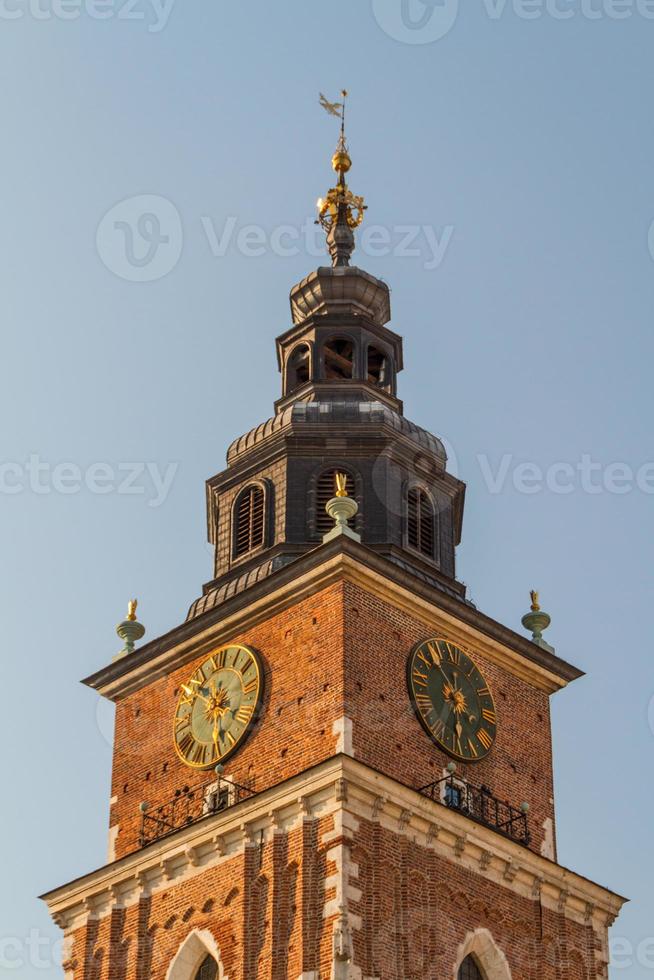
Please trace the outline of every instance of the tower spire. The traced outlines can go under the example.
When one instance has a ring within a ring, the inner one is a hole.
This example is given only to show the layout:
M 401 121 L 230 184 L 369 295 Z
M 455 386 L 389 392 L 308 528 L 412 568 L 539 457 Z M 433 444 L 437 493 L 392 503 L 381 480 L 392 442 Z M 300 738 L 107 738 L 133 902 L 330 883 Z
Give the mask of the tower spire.
M 317 203 L 318 211 L 318 221 L 327 233 L 327 243 L 334 267 L 347 266 L 355 246 L 353 230 L 361 224 L 366 208 L 363 197 L 354 195 L 347 186 L 345 175 L 351 167 L 352 163 L 345 137 L 345 115 L 347 92 L 344 88 L 341 93 L 343 101 L 333 103 L 328 101 L 324 95 L 320 92 L 320 104 L 331 115 L 339 117 L 341 121 L 340 134 L 335 153 L 332 158 L 332 167 L 339 177 L 336 186 L 329 189 L 325 198 L 319 198 Z

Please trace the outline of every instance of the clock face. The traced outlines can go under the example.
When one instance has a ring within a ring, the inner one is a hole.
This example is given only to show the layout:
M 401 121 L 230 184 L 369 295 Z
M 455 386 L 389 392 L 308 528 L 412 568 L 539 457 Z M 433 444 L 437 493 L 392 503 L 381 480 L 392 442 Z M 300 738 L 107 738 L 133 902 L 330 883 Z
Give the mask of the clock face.
M 209 768 L 226 759 L 242 744 L 252 727 L 263 695 L 263 673 L 260 657 L 252 650 L 242 645 L 230 645 L 216 651 L 197 669 L 187 683 L 182 684 L 174 720 L 174 744 L 176 752 L 186 765 L 199 769 Z
M 407 678 L 410 697 L 419 720 L 428 733 L 442 749 L 455 758 L 468 762 L 478 761 L 487 755 L 495 741 L 497 726 L 495 705 L 487 683 L 472 659 L 453 643 L 442 639 L 432 638 L 417 645 L 410 655 L 407 666 Z

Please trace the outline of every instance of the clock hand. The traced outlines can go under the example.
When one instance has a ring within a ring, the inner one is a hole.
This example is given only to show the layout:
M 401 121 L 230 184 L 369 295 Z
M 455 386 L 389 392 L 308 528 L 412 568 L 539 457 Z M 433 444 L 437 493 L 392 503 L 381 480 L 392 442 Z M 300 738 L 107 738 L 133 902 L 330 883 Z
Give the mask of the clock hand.
M 220 753 L 219 742 L 220 736 L 220 732 L 219 723 L 220 719 L 217 713 L 214 717 L 213 729 L 212 738 L 216 749 L 219 755 Z
M 181 688 L 188 699 L 192 702 L 197 698 L 199 698 L 203 701 L 208 702 L 209 699 L 201 694 L 199 690 L 194 690 L 190 687 L 182 683 Z
M 458 720 L 454 727 L 456 738 L 456 742 L 458 745 L 458 750 L 461 755 L 462 753 L 461 738 L 463 731 L 463 726 Z M 455 716 L 455 718 L 459 716 Z

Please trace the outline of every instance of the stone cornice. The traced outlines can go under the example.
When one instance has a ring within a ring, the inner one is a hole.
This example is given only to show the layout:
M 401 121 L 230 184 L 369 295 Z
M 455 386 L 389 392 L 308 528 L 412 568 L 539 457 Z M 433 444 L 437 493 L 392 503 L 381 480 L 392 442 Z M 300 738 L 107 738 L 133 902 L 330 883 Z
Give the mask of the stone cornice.
M 426 632 L 441 632 L 465 645 L 472 646 L 487 658 L 551 694 L 582 675 L 581 671 L 465 603 L 430 586 L 360 543 L 342 537 L 315 549 L 216 608 L 188 621 L 85 679 L 84 683 L 111 699 L 118 699 L 202 655 L 266 619 L 335 583 L 349 581 L 386 600 L 424 623 Z
M 270 841 L 275 833 L 286 832 L 308 820 L 340 813 L 339 827 L 356 827 L 358 819 L 379 821 L 384 827 L 509 890 L 579 922 L 590 924 L 600 933 L 615 919 L 626 899 L 480 825 L 461 814 L 427 798 L 347 756 L 339 755 L 238 805 L 181 830 L 167 838 L 43 895 L 52 917 L 67 932 L 94 918 L 104 918 L 114 909 L 134 905 L 143 895 L 174 887 L 257 844 L 262 832 L 264 841 Z M 351 841 L 356 831 L 342 831 Z

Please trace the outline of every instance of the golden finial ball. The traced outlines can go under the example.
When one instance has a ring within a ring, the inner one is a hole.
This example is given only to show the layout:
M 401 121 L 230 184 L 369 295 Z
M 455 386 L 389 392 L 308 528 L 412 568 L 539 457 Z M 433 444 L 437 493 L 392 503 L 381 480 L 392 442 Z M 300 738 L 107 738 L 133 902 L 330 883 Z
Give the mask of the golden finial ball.
M 332 166 L 335 172 L 340 173 L 347 173 L 351 167 L 352 163 L 350 156 L 345 150 L 339 149 L 334 154 L 332 158 Z

